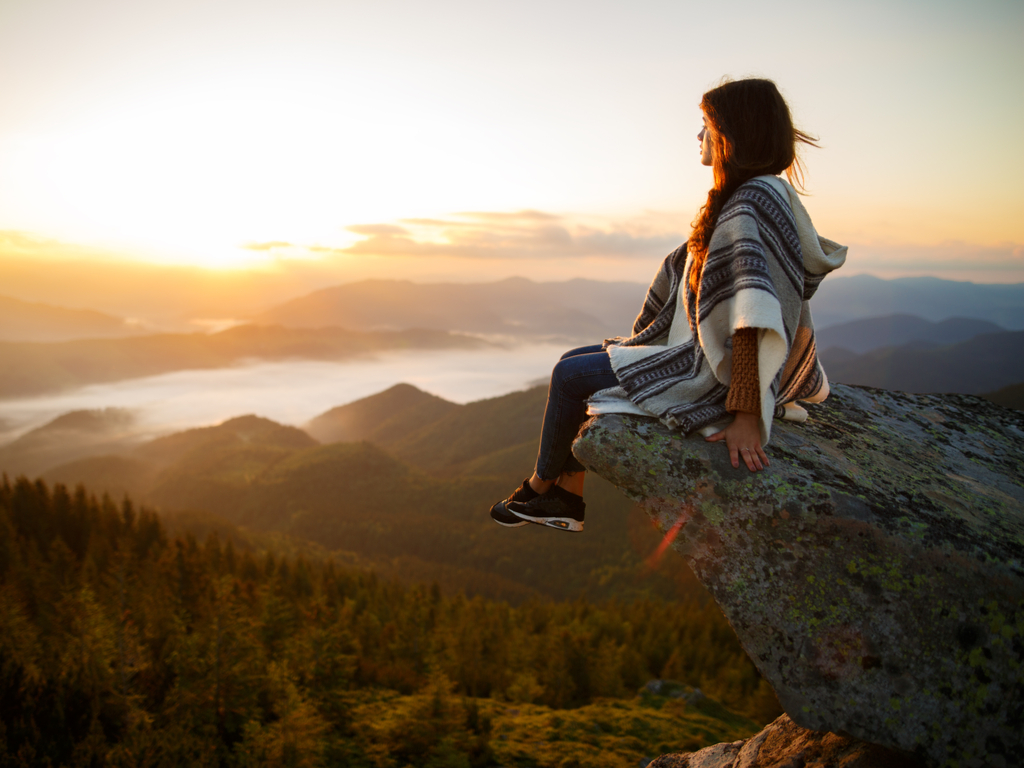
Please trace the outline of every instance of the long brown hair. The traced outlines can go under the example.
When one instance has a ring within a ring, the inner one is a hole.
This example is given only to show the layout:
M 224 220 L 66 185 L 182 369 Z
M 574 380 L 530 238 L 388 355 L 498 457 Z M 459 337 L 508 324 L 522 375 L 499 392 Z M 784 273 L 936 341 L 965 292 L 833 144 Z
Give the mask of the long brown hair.
M 815 138 L 794 127 L 788 107 L 773 81 L 764 79 L 745 79 L 726 82 L 704 94 L 700 106 L 704 114 L 712 147 L 712 163 L 714 183 L 694 222 L 688 246 L 694 262 L 690 274 L 690 289 L 697 294 L 702 269 L 712 234 L 723 206 L 741 184 L 759 175 L 785 173 L 790 182 L 799 189 L 803 189 L 803 167 L 796 150 L 798 142 L 818 147 Z

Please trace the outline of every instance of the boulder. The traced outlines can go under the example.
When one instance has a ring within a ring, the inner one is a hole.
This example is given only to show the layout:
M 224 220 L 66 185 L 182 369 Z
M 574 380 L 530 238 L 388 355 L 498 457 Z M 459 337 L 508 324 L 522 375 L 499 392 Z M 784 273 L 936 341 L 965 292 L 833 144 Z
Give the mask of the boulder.
M 649 763 L 647 768 L 917 768 L 922 764 L 910 756 L 850 737 L 813 731 L 797 726 L 787 715 L 783 715 L 748 740 L 713 745 L 692 753 L 664 755 Z
M 639 502 L 673 542 L 722 609 L 754 663 L 773 686 L 786 713 L 804 729 L 836 732 L 913 754 L 930 765 L 1013 766 L 1024 762 L 1024 415 L 971 396 L 910 394 L 836 385 L 828 401 L 812 407 L 808 423 L 775 422 L 768 452 L 772 466 L 759 474 L 731 467 L 725 445 L 673 432 L 654 419 L 608 414 L 585 423 L 573 448 L 577 458 Z

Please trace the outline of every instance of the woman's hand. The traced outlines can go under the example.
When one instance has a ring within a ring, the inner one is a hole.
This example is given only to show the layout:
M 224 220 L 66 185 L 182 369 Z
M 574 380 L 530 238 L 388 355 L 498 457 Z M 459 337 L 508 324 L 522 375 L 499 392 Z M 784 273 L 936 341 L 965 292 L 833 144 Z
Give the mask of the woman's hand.
M 739 459 L 741 455 L 749 471 L 758 471 L 770 465 L 761 445 L 760 438 L 759 418 L 756 414 L 744 412 L 737 412 L 733 421 L 723 430 L 705 439 L 710 442 L 726 441 L 729 450 L 731 463 L 734 468 L 739 468 Z

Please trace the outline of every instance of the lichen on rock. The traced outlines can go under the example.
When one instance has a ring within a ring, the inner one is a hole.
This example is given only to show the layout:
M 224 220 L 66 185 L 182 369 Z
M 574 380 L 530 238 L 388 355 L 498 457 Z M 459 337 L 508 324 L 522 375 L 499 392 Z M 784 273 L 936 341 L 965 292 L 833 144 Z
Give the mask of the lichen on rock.
M 1012 766 L 1024 761 L 1024 415 L 970 396 L 909 394 L 835 385 L 829 401 L 811 408 L 811 420 L 803 424 L 776 422 L 768 452 L 772 466 L 759 474 L 731 467 L 725 446 L 673 432 L 654 419 L 606 414 L 585 424 L 573 452 L 586 465 L 638 500 L 663 530 L 678 530 L 674 543 L 719 604 L 754 662 L 773 686 L 786 712 L 801 726 L 818 731 L 835 731 L 915 754 L 933 765 Z

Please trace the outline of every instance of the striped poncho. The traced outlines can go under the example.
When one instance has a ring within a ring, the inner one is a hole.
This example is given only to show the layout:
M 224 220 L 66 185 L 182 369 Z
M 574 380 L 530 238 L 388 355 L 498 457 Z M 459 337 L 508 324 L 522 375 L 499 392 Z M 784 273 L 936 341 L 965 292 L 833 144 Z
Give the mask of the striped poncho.
M 731 337 L 736 330 L 747 327 L 757 328 L 762 443 L 767 443 L 773 417 L 807 418 L 794 401 L 819 401 L 828 395 L 828 381 L 816 357 L 813 329 L 808 301 L 826 274 L 844 264 L 847 248 L 818 236 L 794 188 L 776 176 L 761 176 L 744 183 L 725 204 L 712 235 L 697 297 L 689 288 L 689 273 L 692 266 L 685 244 L 667 257 L 653 281 L 630 337 L 607 340 L 606 346 L 620 386 L 597 393 L 590 400 L 589 414 L 624 412 L 651 415 L 688 434 L 698 430 L 713 431 L 731 418 L 725 408 L 731 370 Z

